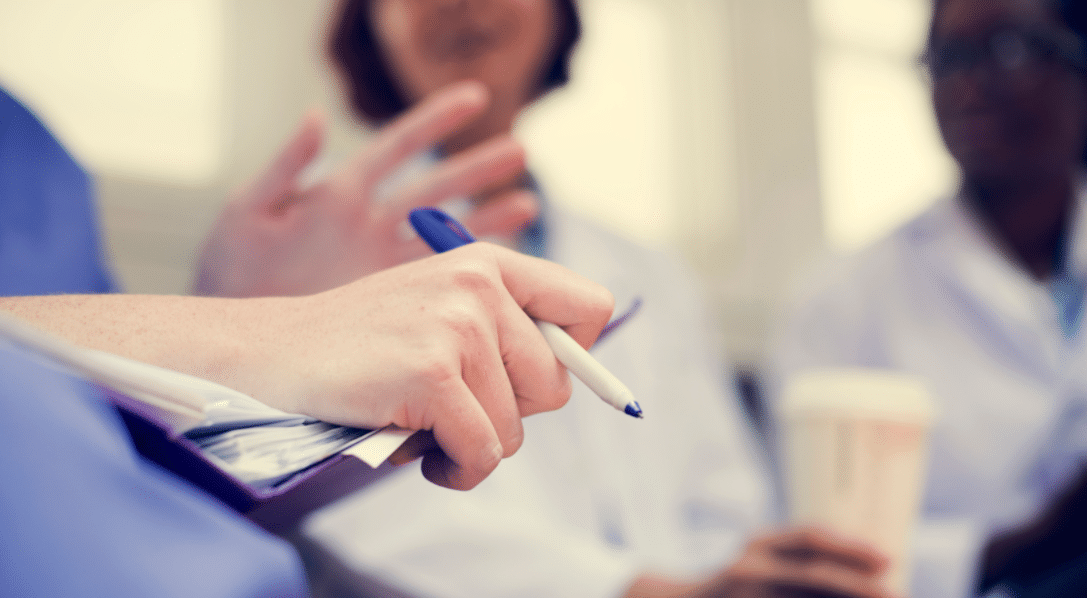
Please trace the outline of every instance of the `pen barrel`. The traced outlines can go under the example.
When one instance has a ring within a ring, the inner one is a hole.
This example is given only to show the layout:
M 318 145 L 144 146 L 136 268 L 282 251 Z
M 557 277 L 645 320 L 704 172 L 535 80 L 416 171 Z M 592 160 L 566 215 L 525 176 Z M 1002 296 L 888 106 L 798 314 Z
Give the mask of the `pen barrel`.
M 597 395 L 618 410 L 625 411 L 628 405 L 634 402 L 633 394 L 624 384 L 602 365 L 561 328 L 553 323 L 537 321 L 536 325 L 558 360 L 572 373 Z

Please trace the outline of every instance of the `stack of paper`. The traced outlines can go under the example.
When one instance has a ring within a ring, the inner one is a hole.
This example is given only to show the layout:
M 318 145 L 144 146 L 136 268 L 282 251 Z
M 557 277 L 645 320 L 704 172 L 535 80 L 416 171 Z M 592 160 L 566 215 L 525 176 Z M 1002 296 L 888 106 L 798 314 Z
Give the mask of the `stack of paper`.
M 141 402 L 153 413 L 156 423 L 166 427 L 175 437 L 184 436 L 200 447 L 207 459 L 236 479 L 257 488 L 274 486 L 336 454 L 346 452 L 361 459 L 373 467 L 378 467 L 411 433 L 392 427 L 375 431 L 333 425 L 305 416 L 280 411 L 232 389 L 206 380 L 103 352 L 78 347 L 38 330 L 15 318 L 0 313 L 0 342 L 21 347 L 40 357 L 47 365 L 100 384 Z

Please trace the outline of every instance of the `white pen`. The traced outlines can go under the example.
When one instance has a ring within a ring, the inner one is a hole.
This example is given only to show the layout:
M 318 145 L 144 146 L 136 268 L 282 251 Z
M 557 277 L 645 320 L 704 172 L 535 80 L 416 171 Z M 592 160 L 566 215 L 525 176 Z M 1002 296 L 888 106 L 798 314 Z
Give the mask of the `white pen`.
M 603 400 L 618 410 L 637 418 L 643 418 L 642 410 L 627 387 L 594 358 L 559 326 L 548 322 L 536 321 L 537 326 L 557 359 L 571 372 Z M 413 227 L 422 239 L 435 251 L 440 253 L 475 241 L 468 231 L 458 222 L 447 214 L 435 208 L 417 208 L 410 213 L 409 218 Z
M 618 410 L 637 418 L 643 418 L 642 411 L 630 390 L 615 376 L 594 358 L 559 326 L 548 322 L 536 321 L 537 326 L 559 361 L 571 372 L 603 400 Z

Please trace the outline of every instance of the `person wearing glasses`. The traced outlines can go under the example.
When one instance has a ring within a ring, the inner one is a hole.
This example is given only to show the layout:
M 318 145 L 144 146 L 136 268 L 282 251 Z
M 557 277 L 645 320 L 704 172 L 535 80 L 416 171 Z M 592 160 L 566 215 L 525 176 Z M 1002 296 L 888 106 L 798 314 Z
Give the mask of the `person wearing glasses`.
M 1083 177 L 1087 145 L 1087 17 L 1084 3 L 1072 0 L 936 0 L 924 61 L 931 79 L 932 100 L 940 132 L 961 173 L 960 189 L 887 237 L 853 255 L 832 261 L 814 276 L 782 324 L 774 353 L 774 375 L 777 386 L 802 369 L 823 366 L 865 366 L 900 369 L 921 376 L 940 402 L 941 418 L 934 429 L 924 510 L 927 517 L 966 521 L 976 534 L 971 563 L 985 539 L 1028 521 L 1065 490 L 1087 455 L 1087 434 L 1082 433 L 1087 405 L 1087 354 L 1082 319 L 1087 270 L 1087 183 Z

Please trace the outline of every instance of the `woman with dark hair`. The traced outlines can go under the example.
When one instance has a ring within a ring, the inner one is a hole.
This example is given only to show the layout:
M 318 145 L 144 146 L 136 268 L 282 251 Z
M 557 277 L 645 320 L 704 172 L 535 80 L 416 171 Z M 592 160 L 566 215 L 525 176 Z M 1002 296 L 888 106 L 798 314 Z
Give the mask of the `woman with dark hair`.
M 374 140 L 330 175 L 312 185 L 304 182 L 322 150 L 324 125 L 319 114 L 311 114 L 271 165 L 228 203 L 204 246 L 194 287 L 197 294 L 234 296 L 297 295 L 325 290 L 388 267 L 427 255 L 430 250 L 416 237 L 403 234 L 407 213 L 413 208 L 461 196 L 484 197 L 466 217 L 465 224 L 479 235 L 492 240 L 517 234 L 538 212 L 534 195 L 523 186 L 524 150 L 508 133 L 523 105 L 566 80 L 566 59 L 578 36 L 578 19 L 567 1 L 563 41 L 555 46 L 562 59 L 545 65 L 547 71 L 520 90 L 495 83 L 511 80 L 504 73 L 537 68 L 536 64 L 521 64 L 542 51 L 528 44 L 518 32 L 506 30 L 503 39 L 493 39 L 488 31 L 475 31 L 468 37 L 437 40 L 431 51 L 470 59 L 486 46 L 494 60 L 481 65 L 478 73 L 449 69 L 450 77 L 430 78 L 425 90 L 392 78 L 374 46 L 375 40 L 366 20 L 358 18 L 381 3 L 344 1 L 342 18 L 333 38 L 332 53 L 343 72 L 356 108 L 379 128 Z M 390 194 L 386 192 L 420 153 L 436 148 L 442 151 L 426 154 L 429 169 L 420 178 Z M 540 39 L 535 43 L 552 45 L 552 39 Z
M 772 591 L 809 591 L 813 595 L 888 596 L 878 581 L 887 564 L 873 550 L 816 530 L 786 530 L 749 542 L 752 531 L 769 523 L 768 485 L 737 400 L 722 384 L 721 364 L 706 334 L 711 329 L 690 275 L 671 259 L 623 240 L 548 203 L 542 186 L 528 174 L 507 181 L 506 188 L 532 190 L 540 203 L 540 217 L 502 239 L 526 252 L 547 257 L 607 286 L 622 306 L 641 296 L 645 308 L 594 351 L 596 357 L 629 386 L 647 413 L 644 422 L 616 415 L 580 385 L 561 416 L 526 420 L 526 445 L 492 479 L 469 494 L 427 492 L 404 471 L 312 517 L 306 532 L 359 574 L 405 593 L 442 597 L 557 596 L 747 596 Z M 485 85 L 491 103 L 470 125 L 444 140 L 420 160 L 456 155 L 486 138 L 510 133 L 524 107 L 566 80 L 570 55 L 581 30 L 575 5 L 569 0 L 346 0 L 331 45 L 360 116 L 378 125 L 458 80 L 473 79 Z M 485 194 L 471 199 L 477 210 L 493 201 Z
M 383 124 L 406 110 L 411 102 L 412 91 L 401 87 L 400 78 L 392 75 L 371 21 L 374 2 L 344 2 L 330 42 L 331 53 L 347 82 L 351 99 L 355 107 L 364 118 L 374 124 Z M 581 35 L 580 17 L 572 0 L 555 0 L 554 5 L 554 34 L 548 43 L 554 45 L 543 55 L 543 64 L 523 97 L 519 98 L 515 112 L 525 105 L 568 81 L 571 55 Z M 447 37 L 435 50 L 448 54 L 469 52 L 473 43 L 470 39 Z M 446 3 L 444 11 L 457 11 L 456 3 Z
M 776 372 L 782 380 L 798 370 L 823 366 L 866 366 L 899 369 L 921 376 L 942 404 L 942 418 L 933 431 L 930 470 L 924 508 L 928 516 L 966 521 L 978 531 L 971 554 L 975 557 L 986 537 L 1026 522 L 1064 490 L 1087 455 L 1087 434 L 1082 433 L 1087 413 L 1087 361 L 1082 322 L 1087 271 L 1087 183 L 1083 177 L 1087 144 L 1087 40 L 1083 2 L 1067 0 L 936 0 L 924 62 L 931 79 L 933 104 L 940 132 L 962 175 L 959 191 L 875 245 L 831 264 L 802 298 L 784 328 L 776 353 Z

